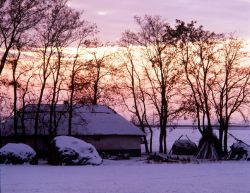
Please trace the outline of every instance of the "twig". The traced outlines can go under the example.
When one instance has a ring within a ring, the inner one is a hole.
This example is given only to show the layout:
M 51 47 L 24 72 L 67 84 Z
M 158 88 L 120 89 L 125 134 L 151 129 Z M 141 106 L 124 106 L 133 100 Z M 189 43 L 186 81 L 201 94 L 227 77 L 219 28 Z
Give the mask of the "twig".
M 250 147 L 250 145 L 239 139 L 230 133 L 227 133 L 237 141 L 241 143 L 243 143 L 248 146 Z

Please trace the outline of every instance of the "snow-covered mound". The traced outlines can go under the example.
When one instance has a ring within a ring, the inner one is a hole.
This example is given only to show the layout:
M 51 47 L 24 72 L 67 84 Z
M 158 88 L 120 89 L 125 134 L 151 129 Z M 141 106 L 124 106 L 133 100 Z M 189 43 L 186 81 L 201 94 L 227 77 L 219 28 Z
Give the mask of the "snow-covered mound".
M 51 164 L 56 165 L 99 165 L 102 163 L 102 159 L 99 155 L 94 146 L 82 140 L 73 137 L 67 136 L 58 136 L 53 139 L 49 150 L 48 162 Z
M 250 161 L 250 146 L 242 142 L 238 142 L 234 143 L 231 147 L 231 151 L 230 151 L 228 159 L 233 160 L 246 160 Z
M 180 139 L 175 141 L 172 147 L 172 154 L 177 155 L 197 155 L 197 153 L 198 149 L 196 144 L 190 140 L 186 139 Z
M 0 163 L 11 164 L 21 164 L 25 163 L 36 164 L 37 162 L 36 152 L 29 146 L 25 144 L 21 143 L 8 143 L 0 149 Z

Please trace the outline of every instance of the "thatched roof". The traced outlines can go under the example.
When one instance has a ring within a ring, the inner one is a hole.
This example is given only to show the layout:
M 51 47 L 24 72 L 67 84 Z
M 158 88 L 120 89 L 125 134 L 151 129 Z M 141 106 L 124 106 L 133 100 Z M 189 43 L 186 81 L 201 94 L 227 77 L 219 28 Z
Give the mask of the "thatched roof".
M 135 126 L 113 110 L 107 106 L 103 105 L 82 105 L 78 104 L 73 107 L 72 130 L 72 135 L 122 135 L 141 136 L 145 135 L 139 128 Z M 57 104 L 56 107 L 56 121 L 58 121 L 57 134 L 60 135 L 67 135 L 68 131 L 68 120 L 69 114 L 68 112 L 69 108 L 69 104 Z M 27 135 L 34 135 L 35 115 L 37 105 L 31 104 L 24 107 L 25 125 Z M 38 135 L 47 135 L 48 133 L 49 123 L 50 105 L 46 104 L 42 104 L 41 106 L 39 122 L 39 128 Z M 2 125 L 2 129 L 1 136 L 13 135 L 13 116 L 5 121 Z M 20 118 L 18 122 L 18 127 L 21 128 L 21 123 Z M 21 129 L 19 129 L 19 133 L 21 133 Z

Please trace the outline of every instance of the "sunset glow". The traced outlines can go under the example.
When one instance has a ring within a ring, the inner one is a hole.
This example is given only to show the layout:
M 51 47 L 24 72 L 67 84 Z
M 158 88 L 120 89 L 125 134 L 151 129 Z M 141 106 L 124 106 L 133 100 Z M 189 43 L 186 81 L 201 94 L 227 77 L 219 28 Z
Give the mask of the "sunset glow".
M 105 0 L 0 0 L 0 189 L 0 193 L 249 193 L 250 189 L 250 27 L 250 0 L 127 0 L 123 1 Z

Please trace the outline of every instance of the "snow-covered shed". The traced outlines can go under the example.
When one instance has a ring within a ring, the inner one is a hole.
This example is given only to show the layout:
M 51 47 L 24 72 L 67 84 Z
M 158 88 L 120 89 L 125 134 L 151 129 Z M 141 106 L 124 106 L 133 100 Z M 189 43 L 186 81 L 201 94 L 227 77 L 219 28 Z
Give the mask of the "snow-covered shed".
M 108 106 L 102 105 L 84 105 L 78 104 L 73 106 L 72 129 L 71 135 L 94 145 L 99 152 L 116 153 L 130 153 L 131 155 L 138 156 L 141 154 L 141 137 L 145 135 L 139 128 L 135 126 Z M 38 105 L 33 104 L 29 104 L 19 111 L 18 126 L 18 137 L 19 141 L 34 147 L 35 141 L 34 133 L 35 117 L 35 113 Z M 38 133 L 37 137 L 38 151 L 42 152 L 46 152 L 51 138 L 49 135 L 50 121 L 50 105 L 42 103 L 40 111 Z M 56 135 L 68 135 L 69 115 L 69 104 L 57 104 L 55 110 L 56 113 L 52 116 L 56 118 L 53 124 L 53 130 Z M 13 123 L 14 125 L 13 117 L 11 117 L 2 124 L 1 132 L 2 144 L 3 145 L 14 140 L 14 136 Z M 23 110 L 25 119 L 21 119 Z M 25 127 L 25 132 L 21 120 L 24 120 L 23 124 Z

